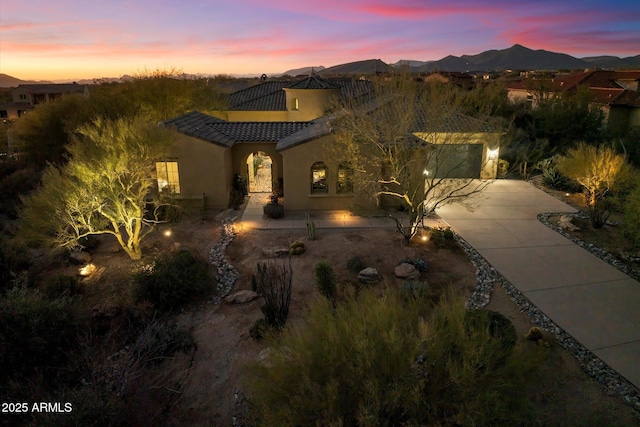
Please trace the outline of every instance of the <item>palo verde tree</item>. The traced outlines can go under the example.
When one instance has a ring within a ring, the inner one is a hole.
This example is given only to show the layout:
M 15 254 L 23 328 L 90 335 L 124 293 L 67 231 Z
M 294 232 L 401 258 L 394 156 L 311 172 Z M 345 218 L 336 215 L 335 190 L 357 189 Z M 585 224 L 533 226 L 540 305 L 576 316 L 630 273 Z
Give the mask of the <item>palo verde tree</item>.
M 612 189 L 625 164 L 625 159 L 623 155 L 617 154 L 613 148 L 605 146 L 594 146 L 581 143 L 575 148 L 569 149 L 566 155 L 558 159 L 557 166 L 561 173 L 582 185 L 587 209 L 590 217 L 591 223 L 594 228 L 603 228 L 610 214 L 604 199 Z
M 68 147 L 69 161 L 60 168 L 50 164 L 43 173 L 42 184 L 37 190 L 24 199 L 24 208 L 20 216 L 22 235 L 34 242 L 47 243 L 60 247 L 73 248 L 82 238 L 92 235 L 110 234 L 114 236 L 122 248 L 131 259 L 140 259 L 142 255 L 141 243 L 158 217 L 154 214 L 162 204 L 159 200 L 149 202 L 150 192 L 154 187 L 154 161 L 166 154 L 171 142 L 166 129 L 147 125 L 139 119 L 122 119 L 112 120 L 96 119 L 91 123 L 77 128 L 78 135 Z M 147 206 L 155 207 L 154 212 L 149 212 Z
M 397 205 L 408 213 L 408 220 L 403 221 L 397 214 L 389 214 L 396 222 L 398 231 L 404 236 L 405 243 L 409 243 L 419 230 L 424 216 L 430 215 L 439 207 L 455 201 L 463 201 L 471 195 L 480 191 L 488 182 L 466 178 L 462 171 L 468 166 L 467 158 L 456 154 L 456 146 L 471 142 L 474 132 L 450 132 L 448 126 L 452 122 L 469 121 L 476 126 L 483 122 L 460 114 L 459 100 L 450 89 L 436 90 L 426 85 L 406 79 L 391 82 L 383 82 L 376 87 L 375 98 L 359 105 L 355 103 L 348 104 L 336 112 L 336 119 L 333 125 L 336 143 L 334 157 L 347 159 L 353 173 L 354 187 L 361 193 L 374 198 L 382 205 Z

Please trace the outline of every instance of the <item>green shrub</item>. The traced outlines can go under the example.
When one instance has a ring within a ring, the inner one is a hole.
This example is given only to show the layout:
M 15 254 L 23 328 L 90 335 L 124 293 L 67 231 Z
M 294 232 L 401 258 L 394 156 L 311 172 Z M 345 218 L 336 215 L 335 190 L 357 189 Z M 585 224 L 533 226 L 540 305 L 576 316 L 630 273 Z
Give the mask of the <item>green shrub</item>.
M 623 228 L 625 235 L 633 241 L 635 248 L 640 247 L 640 184 L 635 189 L 630 192 L 626 198 L 624 205 Z
M 174 310 L 182 306 L 207 290 L 212 288 L 206 261 L 186 250 L 182 250 L 175 253 L 161 256 L 156 259 L 153 265 L 135 274 L 134 279 L 135 284 L 134 295 L 137 301 L 147 301 L 153 304 L 156 309 L 164 311 Z
M 443 248 L 450 248 L 454 246 L 455 242 L 455 236 L 452 230 L 448 227 L 437 227 L 432 229 L 431 230 L 431 239 L 438 247 Z
M 337 290 L 337 286 L 335 273 L 331 264 L 329 261 L 324 260 L 318 262 L 315 267 L 316 285 L 320 293 L 326 298 L 332 301 L 335 300 Z
M 82 289 L 76 276 L 62 275 L 56 275 L 48 278 L 45 282 L 43 292 L 49 298 L 53 299 L 65 296 L 75 296 L 82 293 Z
M 285 330 L 282 335 L 270 337 L 272 350 L 268 366 L 257 363 L 251 367 L 247 379 L 252 398 L 254 417 L 259 425 L 318 425 L 373 426 L 421 425 L 517 425 L 526 419 L 526 403 L 519 392 L 540 359 L 539 346 L 528 346 L 525 353 L 522 346 L 511 344 L 507 325 L 490 314 L 467 314 L 462 301 L 450 298 L 424 318 L 421 313 L 425 307 L 413 299 L 405 300 L 392 290 L 363 289 L 357 298 L 352 294 L 335 306 L 324 298 L 312 305 L 307 320 Z
M 256 273 L 252 279 L 252 283 L 254 282 L 258 293 L 264 297 L 265 303 L 261 308 L 266 324 L 270 327 L 278 329 L 283 328 L 288 316 L 292 287 L 292 272 L 290 263 L 285 263 L 284 261 L 280 264 L 270 261 L 271 262 L 258 263 L 256 267 Z
M 421 300 L 426 298 L 430 293 L 430 286 L 426 280 L 405 280 L 400 286 L 400 292 L 401 296 L 405 299 L 414 299 Z
M 7 376 L 28 376 L 36 372 L 40 373 L 46 380 L 57 381 L 56 376 L 65 371 L 69 360 L 69 355 L 79 347 L 78 336 L 86 325 L 77 301 L 67 297 L 50 300 L 38 291 L 17 287 L 6 292 L 0 299 L 0 360 L 0 378 Z
M 366 268 L 366 266 L 360 256 L 354 256 L 348 260 L 346 265 L 347 265 L 348 270 L 356 274 L 360 272 L 362 270 Z

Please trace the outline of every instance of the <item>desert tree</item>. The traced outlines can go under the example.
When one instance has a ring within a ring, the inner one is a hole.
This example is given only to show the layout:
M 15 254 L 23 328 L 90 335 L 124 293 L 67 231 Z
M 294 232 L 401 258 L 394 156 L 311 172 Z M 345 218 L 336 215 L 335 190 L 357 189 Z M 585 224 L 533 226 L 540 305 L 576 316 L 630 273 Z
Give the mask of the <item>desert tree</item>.
M 157 220 L 157 213 L 162 202 L 150 198 L 156 183 L 153 177 L 155 168 L 154 160 L 162 158 L 170 147 L 171 140 L 167 131 L 156 126 L 150 126 L 138 119 L 121 119 L 113 120 L 95 119 L 94 121 L 77 129 L 77 136 L 68 147 L 69 161 L 60 167 L 50 164 L 43 173 L 41 186 L 24 199 L 24 207 L 20 215 L 22 235 L 31 241 L 69 248 L 75 247 L 82 238 L 92 235 L 112 235 L 131 259 L 140 259 L 142 255 L 141 243 Z
M 459 153 L 459 148 L 473 141 L 478 132 L 457 132 L 451 125 L 471 125 L 479 130 L 484 126 L 484 122 L 461 114 L 460 98 L 449 87 L 437 89 L 409 79 L 400 79 L 392 82 L 382 82 L 376 86 L 375 96 L 363 102 L 343 105 L 335 111 L 333 130 L 335 135 L 334 157 L 347 160 L 353 172 L 353 182 L 357 192 L 374 199 L 382 206 L 394 205 L 409 213 L 406 220 L 389 210 L 389 216 L 396 221 L 397 228 L 407 244 L 418 233 L 424 217 L 433 213 L 438 207 L 457 201 L 465 201 L 473 194 L 477 193 L 490 182 L 469 178 L 467 158 Z M 480 169 L 475 176 L 480 177 Z
M 556 164 L 562 174 L 578 182 L 583 188 L 586 206 L 590 217 L 591 223 L 594 228 L 603 228 L 610 214 L 605 198 L 613 188 L 625 164 L 625 156 L 617 154 L 613 148 L 606 146 L 596 146 L 580 143 L 577 147 L 569 149 L 566 155 L 560 158 Z

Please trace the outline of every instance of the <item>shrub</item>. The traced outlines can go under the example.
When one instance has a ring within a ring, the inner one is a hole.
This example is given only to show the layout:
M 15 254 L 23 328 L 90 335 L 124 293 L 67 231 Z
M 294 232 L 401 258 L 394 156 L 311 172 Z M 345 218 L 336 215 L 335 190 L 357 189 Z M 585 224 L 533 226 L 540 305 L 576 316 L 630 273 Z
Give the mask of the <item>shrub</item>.
M 186 250 L 182 250 L 172 254 L 162 255 L 156 259 L 152 266 L 139 272 L 134 275 L 135 288 L 134 295 L 137 301 L 148 301 L 153 304 L 156 309 L 164 311 L 174 310 L 182 306 L 210 288 L 210 280 L 207 262 Z
M 640 184 L 635 189 L 630 192 L 625 201 L 624 208 L 624 220 L 623 229 L 626 236 L 632 239 L 635 247 L 640 247 Z
M 154 319 L 150 322 L 142 333 L 138 337 L 132 349 L 132 359 L 143 366 L 148 366 L 156 364 L 173 355 L 178 352 L 186 352 L 195 345 L 190 334 L 185 328 L 178 325 L 175 320 L 162 321 Z
M 263 213 L 270 218 L 274 219 L 278 219 L 283 217 L 284 215 L 284 206 L 276 203 L 270 203 L 263 206 Z
M 366 268 L 366 266 L 360 256 L 354 256 L 348 260 L 346 265 L 347 265 L 348 270 L 352 272 L 357 274 L 358 273 L 362 270 Z
M 417 270 L 421 272 L 425 272 L 428 271 L 429 267 L 428 262 L 423 258 L 417 258 L 413 259 L 409 258 L 405 258 L 399 262 L 399 264 L 406 263 L 413 265 Z
M 324 297 L 332 301 L 335 300 L 337 289 L 336 277 L 332 266 L 329 261 L 324 260 L 317 263 L 315 267 L 316 284 L 319 291 Z
M 437 227 L 432 229 L 431 230 L 431 239 L 436 245 L 441 248 L 450 248 L 454 246 L 455 242 L 455 236 L 452 230 L 448 227 Z
M 430 286 L 426 280 L 405 280 L 400 286 L 400 292 L 401 296 L 405 299 L 414 299 L 421 300 L 427 298 L 430 293 Z
M 18 273 L 28 270 L 32 264 L 28 253 L 26 249 L 9 241 L 0 241 L 0 291 L 10 288 L 13 284 L 12 283 Z
M 278 329 L 283 328 L 288 315 L 291 298 L 292 272 L 290 262 L 278 264 L 270 261 L 271 262 L 258 263 L 256 267 L 256 273 L 252 279 L 256 286 L 257 292 L 264 297 L 265 303 L 261 308 L 266 324 L 271 327 Z
M 370 425 L 381 426 L 414 425 L 517 425 L 526 419 L 526 404 L 519 391 L 539 361 L 540 347 L 526 347 L 532 352 L 526 353 L 511 341 L 509 327 L 502 319 L 490 314 L 467 314 L 462 301 L 450 298 L 428 316 L 428 320 L 421 316 L 423 306 L 414 300 L 403 300 L 397 291 L 363 289 L 357 298 L 352 294 L 336 307 L 324 298 L 315 302 L 306 321 L 285 330 L 283 334 L 270 338 L 272 350 L 269 366 L 254 364 L 247 378 L 253 401 L 254 418 L 262 425 Z
M 56 275 L 48 278 L 46 281 L 42 292 L 48 297 L 52 299 L 65 296 L 75 296 L 81 294 L 82 290 L 77 277 L 76 276 L 62 275 Z
M 0 377 L 21 375 L 28 376 L 37 371 L 47 380 L 58 381 L 57 375 L 65 371 L 69 359 L 68 355 L 79 347 L 78 337 L 85 324 L 76 300 L 68 297 L 58 298 L 51 300 L 43 296 L 39 291 L 16 287 L 6 292 L 0 299 L 0 366 L 2 366 Z

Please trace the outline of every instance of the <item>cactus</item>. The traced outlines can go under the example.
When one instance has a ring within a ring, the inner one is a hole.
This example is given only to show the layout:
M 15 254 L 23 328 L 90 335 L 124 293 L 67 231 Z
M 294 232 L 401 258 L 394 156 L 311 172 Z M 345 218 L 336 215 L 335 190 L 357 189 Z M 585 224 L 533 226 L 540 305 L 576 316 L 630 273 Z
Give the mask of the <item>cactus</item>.
M 306 223 L 306 227 L 309 240 L 315 240 L 315 225 L 314 221 L 310 219 L 310 217 L 309 213 L 305 213 Z

